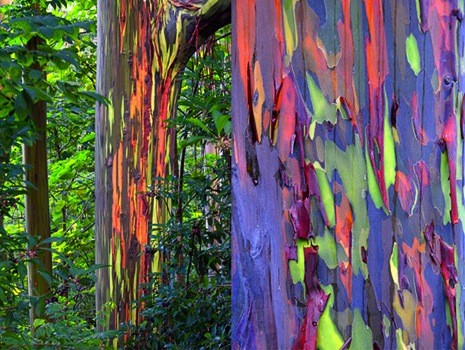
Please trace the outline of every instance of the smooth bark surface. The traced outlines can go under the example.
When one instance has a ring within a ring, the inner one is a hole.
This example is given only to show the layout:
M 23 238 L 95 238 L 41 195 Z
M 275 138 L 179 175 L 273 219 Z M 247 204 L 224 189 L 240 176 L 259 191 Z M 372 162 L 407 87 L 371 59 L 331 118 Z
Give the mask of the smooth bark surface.
M 50 219 L 47 160 L 47 138 L 46 131 L 47 119 L 46 102 L 38 101 L 30 107 L 30 116 L 35 128 L 36 140 L 29 146 L 23 145 L 23 163 L 27 165 L 25 179 L 32 186 L 28 188 L 28 192 L 25 199 L 25 206 L 24 210 L 25 216 L 26 232 L 33 238 L 32 243 L 28 248 L 28 253 L 30 260 L 28 264 L 28 291 L 31 298 L 30 319 L 31 330 L 34 330 L 33 323 L 36 318 L 44 318 L 46 298 L 51 291 L 52 267 L 51 244 L 41 242 L 51 237 Z M 28 44 L 28 50 L 36 51 L 41 42 L 39 38 L 33 37 Z M 38 70 L 42 69 L 36 61 L 30 68 Z
M 118 329 L 122 323 L 136 324 L 141 320 L 139 307 L 132 303 L 143 295 L 144 290 L 139 288 L 140 284 L 147 282 L 150 274 L 159 270 L 161 256 L 150 247 L 150 238 L 155 232 L 156 225 L 166 222 L 168 204 L 157 195 L 163 180 L 169 173 L 176 145 L 174 141 L 175 131 L 167 128 L 166 120 L 175 113 L 180 84 L 177 80 L 177 76 L 189 58 L 207 37 L 230 21 L 230 2 L 225 0 L 185 1 L 153 0 L 149 1 L 124 0 L 120 1 L 100 0 L 98 4 L 98 92 L 110 100 L 109 106 L 98 105 L 96 122 L 96 262 L 110 266 L 98 272 L 97 291 L 97 309 L 105 315 L 104 329 Z
M 274 0 L 236 0 L 233 6 L 233 229 L 233 349 L 341 349 L 408 349 L 462 349 L 464 312 L 462 289 L 464 273 L 463 220 L 465 216 L 463 193 L 463 45 L 462 9 L 456 1 L 359 0 L 317 1 Z

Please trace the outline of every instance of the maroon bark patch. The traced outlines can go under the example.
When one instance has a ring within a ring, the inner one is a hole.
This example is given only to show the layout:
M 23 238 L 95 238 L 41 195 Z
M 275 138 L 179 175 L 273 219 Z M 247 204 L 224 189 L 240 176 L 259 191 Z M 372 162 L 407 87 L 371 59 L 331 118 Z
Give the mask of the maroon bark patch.
M 309 200 L 307 199 L 303 200 L 299 199 L 292 205 L 289 211 L 291 221 L 294 231 L 298 238 L 304 239 L 308 239 L 310 235 L 311 226 L 309 210 Z

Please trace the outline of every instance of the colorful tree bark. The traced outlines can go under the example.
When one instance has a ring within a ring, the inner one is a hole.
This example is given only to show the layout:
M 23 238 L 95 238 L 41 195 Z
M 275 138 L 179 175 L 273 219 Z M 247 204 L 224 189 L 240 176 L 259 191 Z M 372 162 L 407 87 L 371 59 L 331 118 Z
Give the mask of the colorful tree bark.
M 106 316 L 103 328 L 118 329 L 121 324 L 137 324 L 141 321 L 140 308 L 133 303 L 143 295 L 140 285 L 147 282 L 151 272 L 159 271 L 160 256 L 154 252 L 150 245 L 150 237 L 153 233 L 153 227 L 164 222 L 168 208 L 157 194 L 163 178 L 167 176 L 175 158 L 175 130 L 167 128 L 167 120 L 175 113 L 179 87 L 177 76 L 189 58 L 208 36 L 230 21 L 230 2 L 222 0 L 189 1 L 154 0 L 148 1 L 124 0 L 120 1 L 100 0 L 98 4 L 98 92 L 108 98 L 110 102 L 107 106 L 99 105 L 97 109 L 96 126 L 96 261 L 109 267 L 98 272 L 97 291 L 97 311 L 103 311 Z
M 463 4 L 456 1 L 359 0 L 319 1 L 274 0 L 237 0 L 233 7 L 233 151 L 233 348 L 377 349 L 406 348 L 428 349 L 463 348 L 463 296 L 464 258 L 462 221 L 465 217 L 463 194 L 463 89 L 464 29 L 462 25 Z

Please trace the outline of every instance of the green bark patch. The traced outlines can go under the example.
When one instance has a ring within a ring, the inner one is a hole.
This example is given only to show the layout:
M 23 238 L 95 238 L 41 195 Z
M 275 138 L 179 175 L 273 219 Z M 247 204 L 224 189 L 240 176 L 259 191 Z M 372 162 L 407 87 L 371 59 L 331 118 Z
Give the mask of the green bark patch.
M 324 94 L 317 85 L 312 77 L 307 73 L 307 83 L 310 95 L 310 97 L 313 109 L 313 121 L 321 124 L 326 121 L 335 124 L 337 120 L 337 108 L 336 104 L 328 102 Z
M 371 349 L 373 346 L 373 335 L 370 329 L 365 323 L 361 315 L 360 310 L 356 308 L 354 311 L 354 317 L 352 325 L 352 336 L 351 349 Z
M 296 243 L 297 248 L 297 260 L 289 260 L 289 269 L 292 280 L 294 284 L 300 283 L 305 286 L 304 280 L 305 276 L 305 269 L 304 248 L 309 247 L 312 241 L 308 240 L 298 239 Z
M 450 173 L 449 170 L 447 153 L 443 152 L 441 155 L 440 171 L 441 187 L 445 203 L 444 207 L 443 218 L 443 224 L 446 225 L 451 221 L 450 213 L 451 209 L 451 203 L 450 190 L 449 177 Z
M 341 150 L 334 142 L 328 140 L 325 144 L 325 148 L 327 157 L 331 162 L 327 161 L 326 171 L 331 174 L 333 170 L 337 170 L 345 190 L 347 196 L 352 206 L 354 212 L 353 235 L 352 258 L 353 270 L 355 274 L 363 273 L 364 277 L 368 276 L 366 264 L 362 262 L 361 251 L 362 246 L 366 248 L 369 231 L 369 224 L 367 208 L 365 202 L 365 198 L 367 190 L 367 181 L 366 176 L 367 172 L 366 164 L 361 146 L 358 140 L 354 145 L 347 146 L 345 150 Z
M 337 268 L 338 264 L 337 255 L 337 248 L 335 240 L 333 236 L 328 229 L 324 229 L 324 236 L 318 236 L 315 238 L 315 242 L 319 247 L 318 253 L 320 258 L 324 261 L 329 269 L 333 269 Z
M 406 52 L 407 60 L 409 63 L 411 68 L 416 76 L 418 75 L 421 69 L 421 63 L 420 54 L 416 38 L 411 33 L 406 39 Z
M 329 224 L 332 228 L 335 224 L 335 209 L 334 198 L 327 176 L 326 172 L 317 161 L 312 165 L 314 165 L 321 197 L 322 204 L 326 213 Z
M 297 0 L 284 0 L 283 3 L 284 27 L 285 40 L 286 48 L 286 63 L 289 63 L 292 57 L 293 53 L 297 46 L 298 37 L 294 10 L 295 12 L 295 7 Z
M 317 339 L 318 349 L 325 350 L 339 349 L 343 346 L 344 342 L 342 337 L 338 330 L 336 325 L 331 316 L 330 310 L 332 309 L 334 302 L 334 293 L 332 285 L 325 286 L 321 285 L 322 288 L 329 297 L 327 304 L 323 312 L 320 317 L 318 324 L 318 328 Z

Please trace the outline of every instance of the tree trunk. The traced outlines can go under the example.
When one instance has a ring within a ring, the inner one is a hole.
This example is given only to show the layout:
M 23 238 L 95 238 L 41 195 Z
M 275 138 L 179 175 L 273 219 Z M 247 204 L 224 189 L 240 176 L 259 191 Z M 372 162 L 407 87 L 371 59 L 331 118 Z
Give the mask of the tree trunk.
M 110 266 L 98 271 L 97 294 L 97 311 L 106 311 L 103 329 L 118 329 L 121 323 L 137 324 L 140 320 L 140 307 L 132 304 L 145 292 L 138 287 L 148 281 L 150 273 L 159 271 L 160 252 L 155 253 L 150 246 L 150 236 L 156 233 L 156 225 L 164 223 L 169 209 L 158 195 L 159 189 L 169 172 L 170 156 L 174 154 L 175 145 L 175 130 L 167 129 L 166 122 L 176 111 L 176 103 L 180 86 L 177 76 L 189 58 L 208 36 L 230 21 L 230 3 L 226 0 L 190 1 L 153 0 L 149 1 L 125 0 L 121 1 L 99 0 L 98 5 L 98 92 L 109 99 L 110 105 L 97 107 L 96 124 L 96 262 Z
M 9 210 L 8 205 L 6 201 L 6 194 L 4 188 L 6 179 L 4 179 L 2 173 L 0 180 L 0 233 L 4 231 L 4 222 L 5 216 Z M 9 136 L 11 136 L 6 133 L 0 137 L 1 148 L 0 151 L 0 165 L 5 163 L 5 165 L 10 163 L 11 143 Z M 11 3 L 12 0 L 0 0 L 0 7 Z M 0 259 L 5 260 L 6 257 L 3 253 L 0 257 Z M 3 20 L 3 15 L 0 13 L 0 20 Z
M 30 259 L 28 266 L 28 289 L 31 300 L 30 319 L 31 332 L 35 330 L 33 325 L 35 318 L 45 318 L 46 296 L 50 293 L 52 274 L 51 243 L 40 243 L 51 236 L 50 223 L 47 159 L 47 150 L 46 129 L 47 121 L 46 102 L 38 101 L 31 106 L 30 116 L 34 126 L 37 138 L 31 146 L 23 145 L 23 162 L 27 167 L 24 179 L 34 187 L 29 187 L 25 200 L 25 215 L 26 231 L 33 239 L 28 248 L 28 255 Z M 28 50 L 36 51 L 40 42 L 39 37 L 33 37 L 28 44 Z M 34 62 L 30 69 L 42 70 L 38 62 Z
M 264 349 L 322 349 L 463 348 L 464 301 L 462 286 L 464 274 L 463 227 L 464 212 L 463 191 L 463 68 L 459 63 L 464 60 L 462 13 L 456 1 L 435 0 L 415 2 L 404 0 L 279 1 L 237 0 L 233 7 L 233 205 L 233 349 Z

